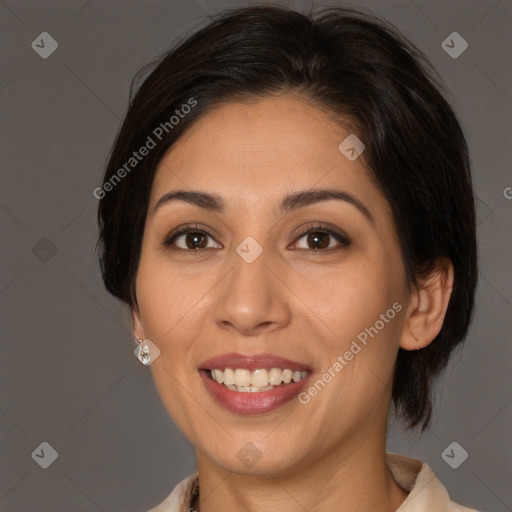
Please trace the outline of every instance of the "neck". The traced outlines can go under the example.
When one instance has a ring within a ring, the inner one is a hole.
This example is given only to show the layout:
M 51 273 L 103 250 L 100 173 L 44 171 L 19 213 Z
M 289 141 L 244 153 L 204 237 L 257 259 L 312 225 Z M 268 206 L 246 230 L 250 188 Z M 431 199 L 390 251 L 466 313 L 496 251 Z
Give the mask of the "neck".
M 386 463 L 384 444 L 367 442 L 355 450 L 339 449 L 330 451 L 314 460 L 304 461 L 285 473 L 269 473 L 254 475 L 243 475 L 224 470 L 218 466 L 211 460 L 198 453 L 198 469 L 200 484 L 200 497 L 194 508 L 199 512 L 236 509 L 251 512 L 270 510 L 278 512 L 294 512 L 299 509 L 311 512 L 330 510 L 345 512 L 356 510 L 360 512 L 395 512 L 408 495 L 396 484 Z

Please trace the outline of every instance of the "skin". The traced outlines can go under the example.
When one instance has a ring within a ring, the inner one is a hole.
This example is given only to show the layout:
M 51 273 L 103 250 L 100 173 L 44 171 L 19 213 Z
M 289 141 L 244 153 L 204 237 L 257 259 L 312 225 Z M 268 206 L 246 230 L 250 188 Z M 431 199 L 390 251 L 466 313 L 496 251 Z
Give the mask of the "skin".
M 385 461 L 385 439 L 394 365 L 399 346 L 410 351 L 428 345 L 441 329 L 453 282 L 453 272 L 449 261 L 413 290 L 407 290 L 402 258 L 390 207 L 382 193 L 369 180 L 362 157 L 350 162 L 337 148 L 350 132 L 333 123 L 329 116 L 304 98 L 288 94 L 247 102 L 232 102 L 210 110 L 168 151 L 158 168 L 152 188 L 136 284 L 138 307 L 132 308 L 133 332 L 156 343 L 162 354 L 151 366 L 156 386 L 169 413 L 196 448 L 202 498 L 195 508 L 204 512 L 233 509 L 251 511 L 395 511 L 408 495 L 394 481 Z M 397 301 L 403 309 L 305 406 L 296 399 L 271 412 L 250 417 L 229 412 L 212 399 L 199 376 L 198 368 L 205 359 L 228 352 L 251 354 L 270 353 L 312 366 L 314 383 L 346 351 L 360 332 L 371 326 Z M 282 197 L 292 191 L 334 187 L 358 198 L 371 212 L 373 223 L 353 205 L 339 200 L 323 201 L 282 215 L 277 208 Z M 155 212 L 154 207 L 160 196 L 177 189 L 200 190 L 221 195 L 227 205 L 224 213 L 210 212 L 181 200 L 167 203 Z M 174 248 L 162 246 L 169 232 L 190 222 L 213 234 L 204 239 L 205 252 L 186 251 L 186 234 L 174 241 Z M 300 228 L 319 221 L 347 234 L 351 242 L 347 247 L 325 233 L 320 240 L 329 248 L 314 250 L 316 240 L 297 234 Z M 247 264 L 234 250 L 248 235 L 254 238 L 264 251 L 254 262 Z M 251 441 L 262 457 L 249 469 L 236 454 Z

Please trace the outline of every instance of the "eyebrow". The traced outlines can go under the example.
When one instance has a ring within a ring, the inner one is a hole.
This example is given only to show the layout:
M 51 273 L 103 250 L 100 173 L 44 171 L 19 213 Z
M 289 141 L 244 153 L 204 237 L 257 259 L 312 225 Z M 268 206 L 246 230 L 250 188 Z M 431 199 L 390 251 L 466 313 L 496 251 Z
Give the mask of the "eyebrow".
M 352 195 L 344 191 L 333 189 L 314 189 L 294 192 L 284 197 L 281 201 L 279 209 L 282 214 L 324 201 L 331 200 L 339 200 L 350 204 L 355 207 L 372 223 L 374 223 L 374 217 L 366 206 L 358 199 Z M 164 205 L 173 201 L 180 200 L 192 204 L 209 211 L 223 213 L 225 209 L 225 203 L 222 197 L 216 194 L 199 191 L 181 190 L 177 190 L 165 194 L 158 200 L 153 210 L 155 212 Z

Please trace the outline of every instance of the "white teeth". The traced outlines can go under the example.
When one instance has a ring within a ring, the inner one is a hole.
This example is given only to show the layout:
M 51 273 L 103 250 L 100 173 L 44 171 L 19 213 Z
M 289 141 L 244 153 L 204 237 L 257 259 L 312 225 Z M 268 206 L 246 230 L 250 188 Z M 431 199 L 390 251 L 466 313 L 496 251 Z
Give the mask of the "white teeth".
M 251 379 L 251 383 L 253 386 L 260 387 L 264 387 L 268 386 L 269 382 L 269 377 L 268 373 L 266 369 L 257 369 L 252 372 Z
M 274 386 L 256 387 L 253 386 L 249 387 L 245 387 L 241 386 L 243 387 L 236 387 L 235 391 L 244 392 L 257 392 L 266 391 L 274 389 Z
M 235 375 L 233 370 L 228 368 L 224 370 L 223 375 L 223 380 L 225 385 L 234 385 L 235 383 Z
M 254 392 L 270 390 L 282 383 L 287 384 L 294 382 L 298 382 L 306 377 L 308 373 L 307 371 L 293 371 L 289 369 L 272 368 L 270 369 L 257 369 L 251 372 L 250 370 L 241 368 L 233 369 L 227 368 L 223 371 L 219 369 L 212 369 L 210 372 L 212 380 L 225 385 L 228 389 L 243 392 Z
M 235 376 L 235 385 L 239 387 L 242 386 L 250 386 L 251 382 L 251 373 L 249 370 L 243 369 L 236 369 L 234 374 Z
M 215 379 L 217 382 L 222 384 L 224 381 L 224 373 L 217 369 L 214 370 L 215 375 Z
M 283 372 L 282 378 L 283 382 L 287 384 L 291 382 L 292 378 L 292 371 L 289 369 L 285 369 Z
M 281 384 L 283 372 L 279 369 L 277 368 L 272 368 L 269 373 L 269 383 L 272 385 L 277 385 Z

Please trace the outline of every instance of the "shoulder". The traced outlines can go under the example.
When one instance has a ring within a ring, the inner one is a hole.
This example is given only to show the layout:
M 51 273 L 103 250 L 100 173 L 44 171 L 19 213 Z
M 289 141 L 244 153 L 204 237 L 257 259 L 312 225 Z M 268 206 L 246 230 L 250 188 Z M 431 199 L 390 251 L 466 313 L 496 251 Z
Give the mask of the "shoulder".
M 194 473 L 178 483 L 169 496 L 155 507 L 149 510 L 148 512 L 189 512 L 191 500 L 192 496 L 198 485 L 198 474 Z
M 388 466 L 397 484 L 405 490 L 409 492 L 409 495 L 396 512 L 478 512 L 477 510 L 469 508 L 454 502 L 450 498 L 446 489 L 438 479 L 427 464 L 418 460 L 406 457 L 396 454 L 388 453 L 386 455 Z

